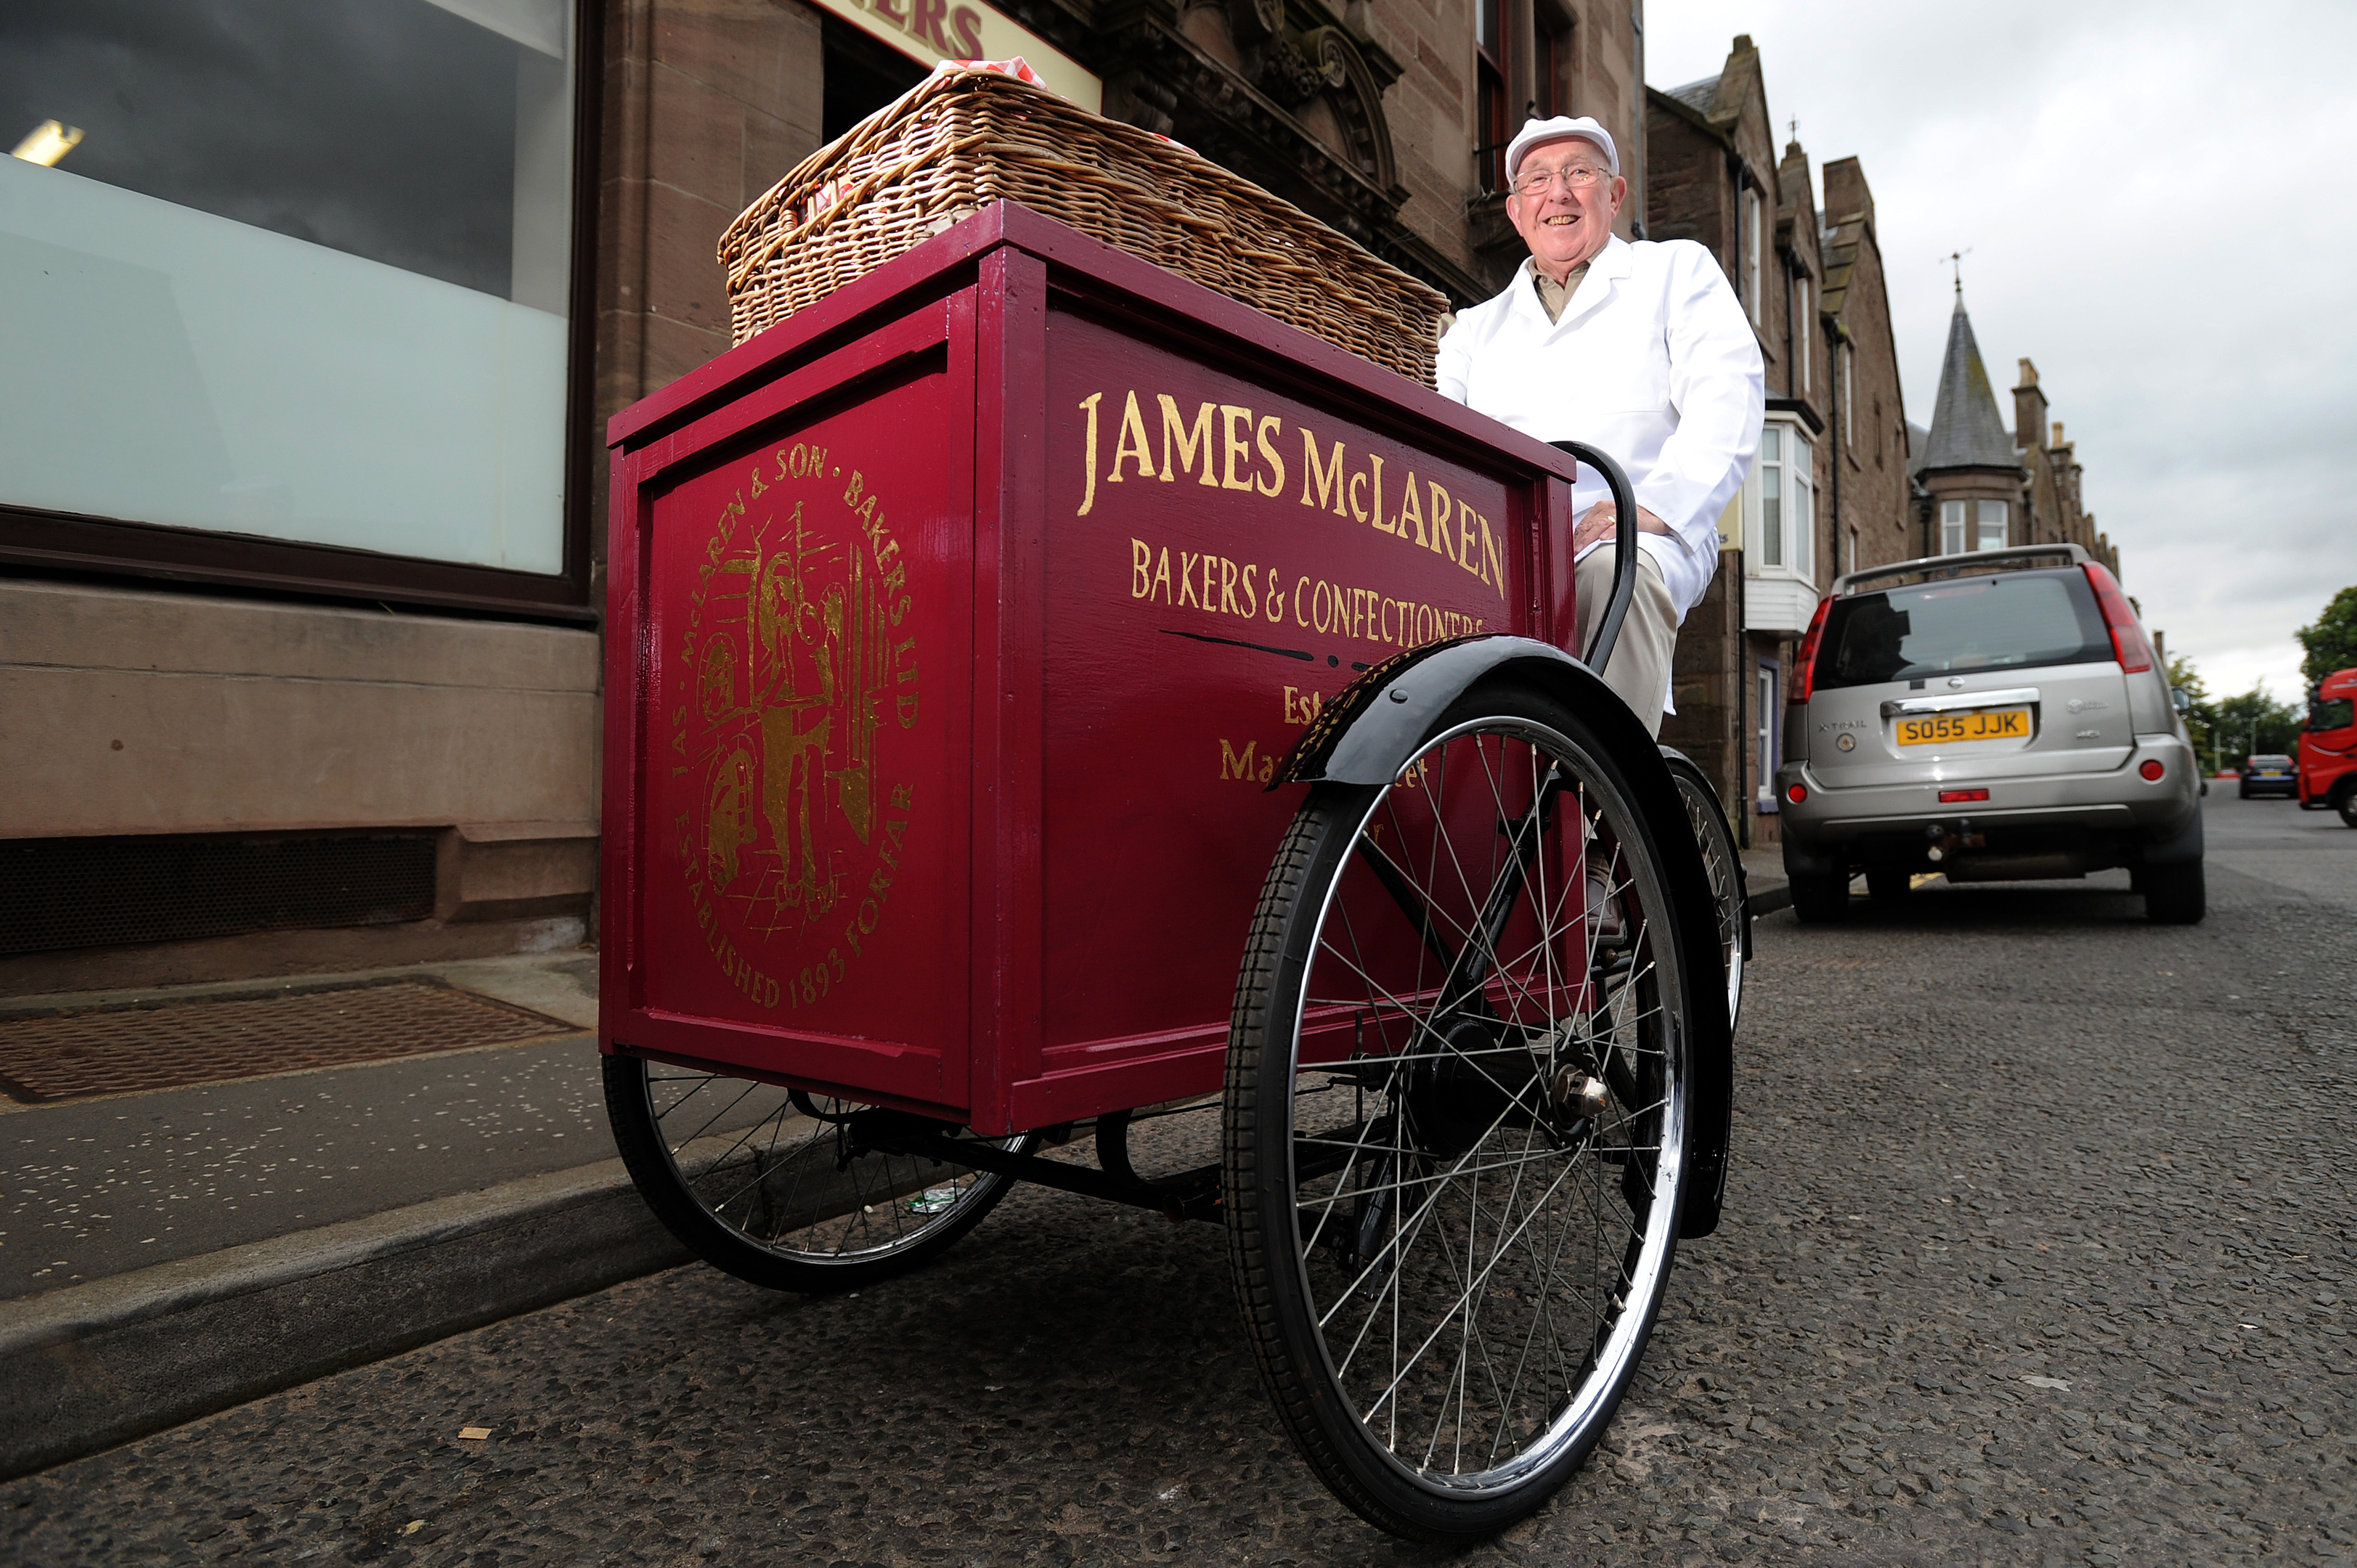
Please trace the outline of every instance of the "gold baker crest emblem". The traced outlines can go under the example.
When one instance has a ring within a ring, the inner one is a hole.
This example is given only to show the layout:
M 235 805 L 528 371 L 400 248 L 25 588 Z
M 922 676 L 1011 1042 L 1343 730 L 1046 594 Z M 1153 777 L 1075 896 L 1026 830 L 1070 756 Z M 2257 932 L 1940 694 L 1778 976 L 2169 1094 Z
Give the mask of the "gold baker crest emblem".
M 677 649 L 672 776 L 693 792 L 676 820 L 683 868 L 706 946 L 736 987 L 765 1007 L 805 1005 L 823 998 L 862 954 L 890 897 L 914 801 L 911 784 L 891 777 L 878 738 L 918 725 L 920 698 L 906 566 L 877 496 L 855 468 L 846 485 L 821 446 L 780 446 L 768 478 L 759 464 L 713 525 L 689 599 L 685 637 Z

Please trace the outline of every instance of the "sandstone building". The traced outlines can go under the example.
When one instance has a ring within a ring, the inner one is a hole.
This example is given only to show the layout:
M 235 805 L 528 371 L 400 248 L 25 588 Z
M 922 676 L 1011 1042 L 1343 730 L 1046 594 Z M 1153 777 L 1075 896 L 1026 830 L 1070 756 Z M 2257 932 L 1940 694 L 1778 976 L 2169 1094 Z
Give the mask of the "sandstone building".
M 1857 157 L 1824 166 L 1821 209 L 1807 154 L 1794 140 L 1777 156 L 1760 53 L 1748 37 L 1738 35 L 1718 75 L 1648 96 L 1649 235 L 1655 239 L 1691 238 L 1715 252 L 1759 330 L 1769 392 L 1760 459 L 1721 521 L 1722 568 L 1680 632 L 1674 673 L 1674 716 L 1664 725 L 1663 740 L 1689 753 L 1716 782 L 1745 843 L 1774 842 L 1776 805 L 1770 783 L 1781 756 L 1781 719 L 1794 652 L 1824 593 L 1840 572 L 1914 554 L 1908 499 L 1906 428 L 1871 193 Z
M 0 17 L 0 100 L 87 132 L 57 167 L 0 158 L 12 375 L 0 469 L 0 993 L 333 970 L 576 944 L 595 936 L 606 417 L 728 347 L 727 311 L 715 243 L 732 217 L 797 162 L 951 57 L 1026 55 L 1070 96 L 1193 145 L 1467 303 L 1493 293 L 1521 257 L 1497 191 L 1501 143 L 1527 113 L 1593 113 L 1616 134 L 1633 188 L 1621 228 L 1641 235 L 1648 200 L 1641 3 L 1584 0 L 387 0 L 361 30 L 350 8 L 188 5 L 173 28 L 127 29 L 37 6 Z

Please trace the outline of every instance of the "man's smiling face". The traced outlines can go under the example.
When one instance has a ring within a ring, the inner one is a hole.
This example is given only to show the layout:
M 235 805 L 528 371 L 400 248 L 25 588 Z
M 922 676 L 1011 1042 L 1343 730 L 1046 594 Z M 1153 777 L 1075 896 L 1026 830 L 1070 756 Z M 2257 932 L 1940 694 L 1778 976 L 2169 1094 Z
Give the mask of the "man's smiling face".
M 1507 204 L 1508 216 L 1541 269 L 1560 281 L 1570 269 L 1599 254 L 1609 240 L 1613 220 L 1628 189 L 1625 179 L 1610 175 L 1603 149 L 1583 137 L 1564 137 L 1530 148 L 1521 161 Z M 1561 173 L 1577 167 L 1597 171 L 1601 177 L 1585 187 L 1567 184 Z

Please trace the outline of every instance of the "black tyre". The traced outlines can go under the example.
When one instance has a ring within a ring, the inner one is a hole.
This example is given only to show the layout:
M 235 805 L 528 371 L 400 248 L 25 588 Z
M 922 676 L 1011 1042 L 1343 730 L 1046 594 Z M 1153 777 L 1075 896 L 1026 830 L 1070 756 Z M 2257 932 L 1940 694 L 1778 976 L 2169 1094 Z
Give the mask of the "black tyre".
M 2346 826 L 2357 829 L 2357 790 L 2342 790 L 2334 799 L 2334 808 Z
M 2197 860 L 2187 863 L 2145 867 L 2140 879 L 2148 920 L 2154 923 L 2191 924 L 2200 922 L 2206 913 L 2206 891 L 2201 861 Z
M 2238 799 L 2246 800 L 2250 799 L 2252 792 L 2246 784 L 2238 787 Z
M 1901 903 L 1911 890 L 1912 875 L 1904 867 L 1870 867 L 1866 874 L 1868 894 L 1876 904 L 1888 907 Z M 1846 899 L 1846 887 L 1843 895 Z
M 909 1155 L 856 1150 L 848 1119 L 866 1106 L 797 1094 L 774 1085 L 619 1055 L 604 1058 L 604 1084 L 609 1118 L 620 1155 L 649 1207 L 676 1238 L 712 1265 L 763 1287 L 813 1293 L 848 1290 L 920 1264 L 944 1251 L 979 1223 L 1012 1183 L 999 1176 Z M 1031 1136 L 995 1140 L 1000 1148 L 1028 1149 Z
M 1846 918 L 1849 903 L 1849 877 L 1846 872 L 1824 875 L 1805 874 L 1789 875 L 1789 885 L 1795 916 L 1803 923 L 1825 923 Z
M 1716 792 L 1697 765 L 1681 754 L 1665 747 L 1662 753 L 1678 789 L 1703 859 L 1716 911 L 1723 967 L 1726 974 L 1730 1033 L 1739 1022 L 1744 971 L 1750 951 L 1749 913 L 1740 854 Z
M 1307 1461 L 1339 1498 L 1377 1527 L 1414 1539 L 1457 1543 L 1491 1535 L 1541 1506 L 1594 1449 L 1635 1374 L 1665 1289 L 1694 1163 L 1686 1154 L 1696 1021 L 1722 1006 L 1704 926 L 1682 929 L 1668 903 L 1672 874 L 1620 767 L 1578 717 L 1550 700 L 1517 691 L 1460 700 L 1389 787 L 1317 786 L 1296 818 L 1265 884 L 1239 983 L 1228 1064 L 1222 1165 L 1233 1275 L 1258 1363 L 1281 1419 Z M 1676 885 L 1701 906 L 1701 876 L 1682 858 Z

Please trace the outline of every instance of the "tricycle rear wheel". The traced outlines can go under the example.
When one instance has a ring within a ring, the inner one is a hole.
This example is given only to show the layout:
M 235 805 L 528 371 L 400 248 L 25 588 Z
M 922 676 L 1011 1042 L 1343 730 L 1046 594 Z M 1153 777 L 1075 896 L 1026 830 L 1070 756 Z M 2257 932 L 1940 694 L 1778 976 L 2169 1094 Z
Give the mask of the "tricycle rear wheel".
M 1712 977 L 1690 975 L 1663 854 L 1608 746 L 1571 710 L 1539 693 L 1510 688 L 1460 699 L 1390 786 L 1318 785 L 1297 815 L 1266 881 L 1239 982 L 1228 1064 L 1222 1174 L 1233 1274 L 1264 1380 L 1297 1447 L 1330 1490 L 1372 1524 L 1412 1539 L 1461 1543 L 1496 1533 L 1542 1505 L 1587 1457 L 1631 1385 L 1667 1284 L 1688 1173 L 1691 1019 L 1727 1004 Z
M 1702 856 L 1717 913 L 1720 948 L 1726 977 L 1730 1033 L 1739 1023 L 1744 972 L 1750 953 L 1749 911 L 1740 854 L 1716 791 L 1699 767 L 1682 754 L 1664 746 L 1662 753 L 1678 789 Z
M 666 1229 L 705 1261 L 756 1285 L 815 1294 L 852 1289 L 921 1264 L 948 1249 L 981 1221 L 1012 1185 L 1006 1177 L 920 1156 L 858 1149 L 849 1119 L 866 1106 L 801 1094 L 775 1085 L 619 1054 L 604 1057 L 604 1090 L 618 1148 L 643 1197 Z M 1001 1149 L 1028 1152 L 1032 1134 L 992 1141 Z

